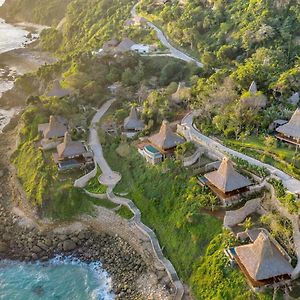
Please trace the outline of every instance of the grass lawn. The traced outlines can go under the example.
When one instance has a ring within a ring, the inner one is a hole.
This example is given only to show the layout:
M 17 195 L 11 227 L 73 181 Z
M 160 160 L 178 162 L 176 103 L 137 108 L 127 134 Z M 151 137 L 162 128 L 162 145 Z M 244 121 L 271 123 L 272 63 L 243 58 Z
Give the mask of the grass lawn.
M 257 297 L 250 291 L 241 272 L 228 266 L 228 261 L 223 253 L 224 247 L 235 241 L 232 236 L 222 230 L 222 222 L 211 216 L 200 211 L 199 204 L 189 197 L 189 189 L 188 185 L 190 174 L 178 164 L 170 161 L 158 166 L 151 166 L 146 163 L 134 147 L 130 146 L 130 154 L 126 157 L 121 158 L 115 150 L 119 147 L 119 139 L 114 139 L 110 137 L 101 135 L 104 154 L 109 163 L 115 171 L 119 171 L 122 175 L 122 180 L 115 189 L 120 193 L 128 193 L 127 197 L 133 200 L 142 213 L 142 221 L 155 231 L 165 254 L 173 263 L 181 279 L 191 286 L 195 299 L 239 299 L 272 299 L 267 297 L 263 298 Z M 163 171 L 169 169 L 168 173 Z
M 280 169 L 289 174 L 299 179 L 300 179 L 300 162 L 299 158 L 294 160 L 295 151 L 295 147 L 281 142 L 277 142 L 277 146 L 274 146 L 267 148 L 264 142 L 264 136 L 255 137 L 257 136 L 251 136 L 241 140 L 236 140 L 232 139 L 222 138 L 223 143 L 227 146 L 241 152 L 246 154 Z
M 130 220 L 134 215 L 126 206 L 122 206 L 115 212 L 119 215 L 124 218 L 128 220 Z

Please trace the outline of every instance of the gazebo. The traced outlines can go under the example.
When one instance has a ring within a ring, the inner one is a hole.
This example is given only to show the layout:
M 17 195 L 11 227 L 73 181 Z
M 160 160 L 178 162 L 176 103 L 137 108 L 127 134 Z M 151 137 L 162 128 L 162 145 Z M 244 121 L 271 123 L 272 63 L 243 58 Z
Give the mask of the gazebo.
M 134 132 L 142 131 L 144 128 L 144 123 L 143 121 L 139 119 L 137 110 L 135 106 L 132 106 L 130 113 L 130 114 L 124 121 L 124 129 L 125 131 Z
M 208 173 L 204 175 L 205 180 L 204 183 L 211 188 L 211 189 L 226 205 L 230 205 L 233 197 L 239 196 L 244 192 L 248 191 L 248 187 L 252 184 L 249 179 L 237 172 L 234 167 L 232 162 L 229 158 L 225 157 L 222 162 L 218 170 Z
M 298 146 L 300 145 L 300 110 L 298 107 L 297 109 L 294 113 L 289 122 L 283 125 L 278 127 L 276 130 L 278 134 L 276 136 L 278 139 Z
M 253 287 L 259 287 L 281 281 L 290 279 L 293 269 L 287 256 L 283 249 L 279 248 L 276 241 L 276 244 L 265 231 L 261 231 L 256 239 L 253 243 L 236 247 L 234 249 L 235 255 L 235 259 L 241 269 Z

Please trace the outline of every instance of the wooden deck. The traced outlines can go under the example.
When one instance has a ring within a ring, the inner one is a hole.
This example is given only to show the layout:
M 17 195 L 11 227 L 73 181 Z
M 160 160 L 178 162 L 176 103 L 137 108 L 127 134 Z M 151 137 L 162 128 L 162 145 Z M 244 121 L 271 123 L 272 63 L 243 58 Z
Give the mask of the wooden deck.
M 280 133 L 277 133 L 276 136 L 276 138 L 282 141 L 298 146 L 300 146 L 300 142 L 295 139 L 288 137 Z

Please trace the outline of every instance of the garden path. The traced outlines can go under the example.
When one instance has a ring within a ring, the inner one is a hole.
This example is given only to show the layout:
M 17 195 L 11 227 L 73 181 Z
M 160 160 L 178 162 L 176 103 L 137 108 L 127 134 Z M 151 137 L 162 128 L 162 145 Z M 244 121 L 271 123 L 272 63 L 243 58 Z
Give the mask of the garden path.
M 99 139 L 97 129 L 97 125 L 101 119 L 116 99 L 111 99 L 102 105 L 93 118 L 91 122 L 89 143 L 94 153 L 95 160 L 102 172 L 102 174 L 99 178 L 99 183 L 108 186 L 107 193 L 108 199 L 114 203 L 126 206 L 134 215 L 131 221 L 136 227 L 150 239 L 153 250 L 159 262 L 162 264 L 175 288 L 175 300 L 180 300 L 183 298 L 184 288 L 172 263 L 164 256 L 158 240 L 154 232 L 148 227 L 142 223 L 140 210 L 136 207 L 132 200 L 125 198 L 116 196 L 113 192 L 113 190 L 116 185 L 121 179 L 121 174 L 113 171 L 104 158 L 102 146 Z M 94 194 L 89 193 L 90 197 Z M 97 197 L 96 193 L 94 196 Z
M 158 38 L 163 45 L 167 48 L 168 48 L 170 52 L 171 53 L 166 56 L 171 56 L 178 59 L 188 62 L 193 62 L 199 67 L 203 67 L 203 65 L 201 62 L 187 54 L 171 45 L 169 41 L 169 39 L 163 31 L 154 24 L 148 20 L 147 25 L 151 28 L 155 30 Z M 136 4 L 135 4 L 131 11 L 131 14 L 133 18 L 137 17 L 139 16 L 136 10 L 137 6 L 139 5 L 141 1 L 140 1 Z

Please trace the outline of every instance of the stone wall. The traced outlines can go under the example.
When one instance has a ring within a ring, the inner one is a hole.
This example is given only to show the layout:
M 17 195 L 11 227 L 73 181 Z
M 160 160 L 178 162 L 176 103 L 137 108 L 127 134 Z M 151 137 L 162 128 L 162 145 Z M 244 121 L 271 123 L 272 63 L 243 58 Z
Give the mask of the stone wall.
M 83 188 L 86 186 L 89 181 L 97 175 L 97 165 L 95 161 L 95 166 L 93 170 L 87 174 L 76 180 L 75 179 L 74 186 L 74 187 Z

